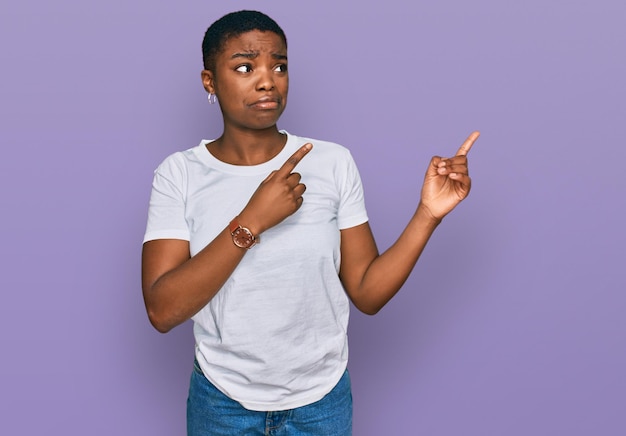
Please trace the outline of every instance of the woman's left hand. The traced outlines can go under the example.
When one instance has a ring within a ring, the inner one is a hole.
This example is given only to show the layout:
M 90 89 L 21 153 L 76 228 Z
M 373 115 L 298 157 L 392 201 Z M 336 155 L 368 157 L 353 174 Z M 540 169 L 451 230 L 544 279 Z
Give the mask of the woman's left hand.
M 420 206 L 425 207 L 434 219 L 440 221 L 446 215 L 469 194 L 471 186 L 471 180 L 468 173 L 467 154 L 481 133 L 474 131 L 461 146 L 453 158 L 444 158 L 436 156 L 432 158 L 426 173 L 421 195 Z

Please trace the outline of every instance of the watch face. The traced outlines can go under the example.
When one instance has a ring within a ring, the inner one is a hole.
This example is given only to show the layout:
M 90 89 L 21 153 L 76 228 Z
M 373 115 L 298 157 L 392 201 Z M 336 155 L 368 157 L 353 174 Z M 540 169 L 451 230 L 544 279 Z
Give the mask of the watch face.
M 234 243 L 238 246 L 242 248 L 248 248 L 252 246 L 254 242 L 254 237 L 249 230 L 245 228 L 240 227 L 234 231 L 232 235 Z

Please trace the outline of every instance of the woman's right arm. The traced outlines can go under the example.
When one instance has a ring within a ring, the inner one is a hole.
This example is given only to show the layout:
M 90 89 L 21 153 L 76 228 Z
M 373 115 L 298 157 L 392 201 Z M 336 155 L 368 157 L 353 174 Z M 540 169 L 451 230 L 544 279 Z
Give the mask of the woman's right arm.
M 209 302 L 230 276 L 245 254 L 245 250 L 234 245 L 229 231 L 226 227 L 217 237 L 194 257 L 189 256 L 189 241 L 170 239 L 164 239 L 149 241 L 144 244 L 142 255 L 142 285 L 144 301 L 151 324 L 160 332 L 164 333 L 190 318 Z
M 147 312 L 151 323 L 160 332 L 164 333 L 194 316 L 199 311 L 211 300 L 228 279 L 247 251 L 234 245 L 229 229 L 225 227 L 220 234 L 195 256 L 190 257 L 188 241 L 172 239 L 158 239 L 144 243 L 142 255 L 142 289 Z M 309 144 L 305 144 L 289 158 L 279 170 L 273 172 L 262 182 L 238 217 L 240 223 L 257 235 L 281 222 L 300 207 L 305 186 L 300 183 L 300 175 L 292 172 L 297 164 L 313 147 Z

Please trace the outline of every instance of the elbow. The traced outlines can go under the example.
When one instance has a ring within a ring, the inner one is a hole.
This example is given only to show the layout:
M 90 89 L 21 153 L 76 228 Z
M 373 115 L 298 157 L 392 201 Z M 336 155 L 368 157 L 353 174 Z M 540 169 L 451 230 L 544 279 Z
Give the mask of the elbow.
M 168 310 L 169 304 L 161 299 L 157 298 L 154 289 L 144 287 L 143 289 L 144 301 L 145 307 L 150 324 L 160 333 L 166 333 L 173 329 L 177 324 L 173 318 L 173 314 L 171 310 Z
M 152 321 L 151 322 L 152 326 L 160 333 L 163 334 L 167 333 L 173 328 L 169 326 L 168 325 L 156 323 Z
M 387 301 L 379 301 L 379 299 L 373 298 L 369 298 L 365 295 L 358 293 L 349 294 L 351 300 L 354 306 L 361 312 L 367 315 L 374 316 L 383 308 Z
M 169 332 L 175 325 L 168 321 L 163 315 L 152 309 L 148 308 L 147 312 L 149 320 L 151 324 L 158 332 L 163 334 Z
M 365 309 L 361 309 L 361 312 L 367 315 L 372 316 L 376 315 L 379 312 L 380 308 L 369 308 Z
M 375 315 L 381 310 L 383 306 L 381 306 L 370 304 L 361 304 L 359 305 L 355 304 L 355 305 L 359 311 L 367 315 L 371 316 Z

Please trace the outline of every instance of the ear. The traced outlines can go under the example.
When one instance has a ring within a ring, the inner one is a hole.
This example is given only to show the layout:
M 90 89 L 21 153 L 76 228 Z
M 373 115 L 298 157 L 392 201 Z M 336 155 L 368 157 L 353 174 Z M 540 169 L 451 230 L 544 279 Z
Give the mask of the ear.
M 210 70 L 202 70 L 201 75 L 202 82 L 204 88 L 208 93 L 215 94 L 214 77 L 214 73 Z

